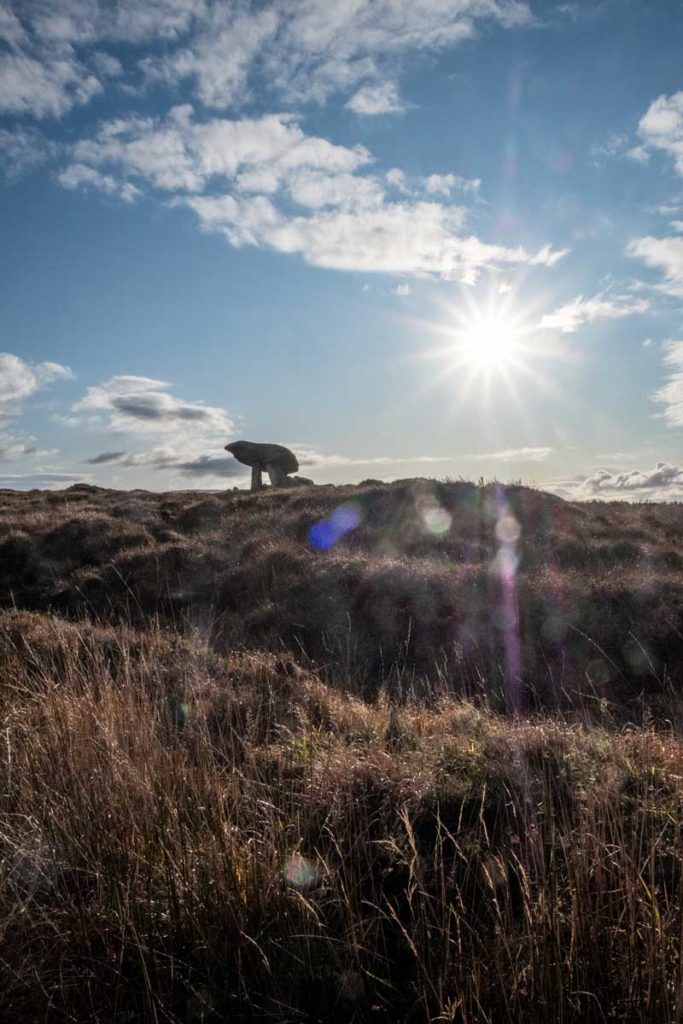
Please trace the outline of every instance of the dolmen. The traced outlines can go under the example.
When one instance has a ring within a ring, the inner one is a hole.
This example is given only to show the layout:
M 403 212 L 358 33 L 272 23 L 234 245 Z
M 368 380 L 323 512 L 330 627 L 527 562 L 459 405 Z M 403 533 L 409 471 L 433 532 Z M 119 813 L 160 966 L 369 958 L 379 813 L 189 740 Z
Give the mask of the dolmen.
M 239 463 L 251 467 L 251 491 L 257 491 L 263 488 L 263 472 L 267 472 L 272 487 L 289 487 L 303 485 L 312 485 L 313 481 L 300 477 L 291 475 L 299 470 L 299 464 L 294 452 L 280 444 L 251 442 L 240 440 L 226 445 L 225 450 L 231 453 Z

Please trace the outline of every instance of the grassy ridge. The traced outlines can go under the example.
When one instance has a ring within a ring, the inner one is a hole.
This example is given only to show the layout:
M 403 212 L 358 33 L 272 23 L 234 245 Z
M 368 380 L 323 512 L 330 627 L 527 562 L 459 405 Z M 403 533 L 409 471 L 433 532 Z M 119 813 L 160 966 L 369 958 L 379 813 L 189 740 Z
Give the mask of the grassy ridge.
M 683 662 L 683 505 L 572 504 L 534 490 L 415 481 L 245 495 L 123 493 L 79 486 L 59 493 L 6 494 L 0 503 L 0 606 L 56 611 L 71 616 L 145 624 L 158 618 L 183 632 L 194 631 L 208 637 L 213 648 L 231 651 L 236 645 L 288 651 L 345 674 L 345 682 L 369 693 L 391 678 L 395 689 L 428 688 L 437 680 L 472 698 L 484 693 L 502 707 L 507 699 L 511 631 L 518 643 L 521 707 L 570 708 L 585 695 L 618 703 L 628 720 L 646 694 L 651 711 L 670 718 Z M 351 508 L 356 525 L 325 551 L 310 543 L 311 528 Z
M 0 837 L 0 1020 L 22 1022 L 377 1021 L 530 1022 L 673 1022 L 683 1017 L 683 758 L 678 693 L 681 669 L 680 506 L 570 505 L 538 492 L 412 482 L 250 496 L 134 495 L 89 490 L 4 496 L 0 505 Z M 352 502 L 359 525 L 327 551 L 311 546 L 309 528 Z M 509 716 L 509 639 L 511 622 L 521 643 L 520 672 L 528 713 Z M 512 588 L 519 615 L 500 618 Z

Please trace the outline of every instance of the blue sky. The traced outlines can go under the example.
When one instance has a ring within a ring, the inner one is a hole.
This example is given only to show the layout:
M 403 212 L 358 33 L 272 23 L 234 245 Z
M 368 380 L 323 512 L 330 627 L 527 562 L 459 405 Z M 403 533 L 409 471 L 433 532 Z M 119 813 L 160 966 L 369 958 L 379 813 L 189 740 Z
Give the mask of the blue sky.
M 683 489 L 683 2 L 673 0 L 572 3 L 507 0 L 295 0 L 219 3 L 208 0 L 0 0 L 0 309 L 0 487 L 63 486 L 78 480 L 119 487 L 171 488 L 245 486 L 248 481 L 222 446 L 238 437 L 287 443 L 298 452 L 304 474 L 321 483 L 414 476 L 525 479 L 577 498 L 681 499 Z

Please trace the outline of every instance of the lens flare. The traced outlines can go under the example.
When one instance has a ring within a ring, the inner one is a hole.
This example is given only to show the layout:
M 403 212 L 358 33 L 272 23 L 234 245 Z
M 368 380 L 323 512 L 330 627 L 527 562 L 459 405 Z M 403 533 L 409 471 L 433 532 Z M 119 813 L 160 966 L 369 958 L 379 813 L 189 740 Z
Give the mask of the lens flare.
M 332 547 L 343 537 L 357 528 L 362 520 L 362 510 L 356 503 L 350 502 L 341 505 L 334 509 L 330 516 L 326 519 L 314 524 L 309 531 L 309 542 L 319 550 L 326 550 Z
M 317 887 L 321 882 L 322 876 L 319 866 L 313 861 L 296 852 L 290 856 L 283 868 L 283 876 L 287 884 L 296 889 L 304 891 Z

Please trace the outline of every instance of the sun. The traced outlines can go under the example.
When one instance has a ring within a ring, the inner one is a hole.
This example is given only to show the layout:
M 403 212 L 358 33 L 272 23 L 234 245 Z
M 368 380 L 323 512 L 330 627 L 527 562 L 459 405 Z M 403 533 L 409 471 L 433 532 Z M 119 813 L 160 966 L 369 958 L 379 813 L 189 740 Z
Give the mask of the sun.
M 492 408 L 502 401 L 510 401 L 525 416 L 531 391 L 559 395 L 556 383 L 558 364 L 572 358 L 560 340 L 538 330 L 544 300 L 541 295 L 521 303 L 517 288 L 496 286 L 495 282 L 487 288 L 463 288 L 455 295 L 439 303 L 439 316 L 413 322 L 424 340 L 414 359 L 435 364 L 426 388 L 444 388 L 457 396 L 457 408 L 471 400 L 483 415 L 489 415 Z
M 490 372 L 509 368 L 520 354 L 520 330 L 514 322 L 503 314 L 491 312 L 473 314 L 470 319 L 457 330 L 454 346 L 454 357 L 469 369 Z

